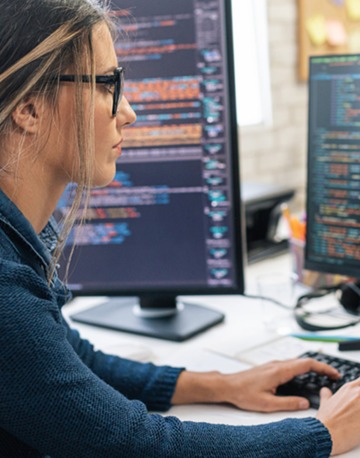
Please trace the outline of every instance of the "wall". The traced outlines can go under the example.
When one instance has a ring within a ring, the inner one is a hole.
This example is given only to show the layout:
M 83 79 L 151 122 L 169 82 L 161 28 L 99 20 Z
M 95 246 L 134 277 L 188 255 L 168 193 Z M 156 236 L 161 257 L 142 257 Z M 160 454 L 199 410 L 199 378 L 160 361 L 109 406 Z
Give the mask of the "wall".
M 243 181 L 252 182 L 261 182 L 287 185 L 296 188 L 297 194 L 292 206 L 297 210 L 303 209 L 305 204 L 307 112 L 307 83 L 299 82 L 297 74 L 298 65 L 297 34 L 297 0 L 267 0 L 268 7 L 269 51 L 273 118 L 271 126 L 261 126 L 244 127 L 240 129 L 240 137 L 241 173 Z

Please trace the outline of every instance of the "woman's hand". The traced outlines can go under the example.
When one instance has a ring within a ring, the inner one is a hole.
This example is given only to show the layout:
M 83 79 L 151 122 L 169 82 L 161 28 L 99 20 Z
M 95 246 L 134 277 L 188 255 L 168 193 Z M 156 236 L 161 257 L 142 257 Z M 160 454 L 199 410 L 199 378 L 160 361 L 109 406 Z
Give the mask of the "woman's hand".
M 333 442 L 332 455 L 342 454 L 360 444 L 360 378 L 344 385 L 333 395 L 331 391 L 327 388 L 323 388 L 320 393 L 321 397 L 320 406 L 318 412 L 317 417 L 329 430 Z
M 328 365 L 309 358 L 303 359 L 295 359 L 283 361 L 276 361 L 268 363 L 240 373 L 225 376 L 227 379 L 226 386 L 228 386 L 226 392 L 228 399 L 226 401 L 244 410 L 248 410 L 264 412 L 302 410 L 309 408 L 309 400 L 298 396 L 276 396 L 277 387 L 287 382 L 296 376 L 307 372 L 312 371 L 337 379 L 340 375 L 337 370 Z
M 273 362 L 233 374 L 221 374 L 217 372 L 203 373 L 198 373 L 185 371 L 180 375 L 173 398 L 173 404 L 180 404 L 201 402 L 206 403 L 230 403 L 241 409 L 254 411 L 265 412 L 299 410 L 307 409 L 310 403 L 304 398 L 293 396 L 276 396 L 276 390 L 278 386 L 301 374 L 312 371 L 337 379 L 340 375 L 337 370 L 328 365 L 309 358 Z

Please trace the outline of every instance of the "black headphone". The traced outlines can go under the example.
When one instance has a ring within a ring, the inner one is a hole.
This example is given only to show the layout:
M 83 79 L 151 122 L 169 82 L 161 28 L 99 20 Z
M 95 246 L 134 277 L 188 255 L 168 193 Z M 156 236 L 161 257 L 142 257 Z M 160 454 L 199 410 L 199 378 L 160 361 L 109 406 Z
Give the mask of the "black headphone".
M 334 286 L 320 288 L 312 292 L 299 297 L 294 312 L 295 318 L 300 327 L 310 332 L 335 330 L 357 325 L 360 321 L 360 283 L 353 282 L 339 284 Z M 359 317 L 359 318 L 352 318 L 341 312 L 338 307 L 333 307 L 329 308 L 327 304 L 323 305 L 319 306 L 316 302 L 311 305 L 311 300 L 320 298 L 328 295 L 332 293 L 336 294 L 335 295 L 338 303 L 340 303 L 348 314 Z

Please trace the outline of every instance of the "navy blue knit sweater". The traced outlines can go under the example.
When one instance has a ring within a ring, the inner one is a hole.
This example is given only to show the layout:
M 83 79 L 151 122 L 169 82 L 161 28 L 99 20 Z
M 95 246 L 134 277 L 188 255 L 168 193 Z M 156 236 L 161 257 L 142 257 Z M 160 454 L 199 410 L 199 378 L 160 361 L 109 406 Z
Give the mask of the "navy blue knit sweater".
M 290 419 L 262 426 L 239 427 L 188 422 L 182 422 L 176 418 L 149 414 L 148 410 L 168 410 L 180 369 L 138 363 L 94 351 L 90 343 L 81 339 L 78 333 L 68 327 L 61 315 L 61 307 L 69 298 L 68 291 L 57 278 L 48 287 L 46 274 L 55 235 L 51 221 L 38 237 L 29 223 L 9 199 L 0 190 L 0 457 L 102 458 L 123 457 L 182 457 L 329 457 L 332 442 L 327 430 L 317 419 Z

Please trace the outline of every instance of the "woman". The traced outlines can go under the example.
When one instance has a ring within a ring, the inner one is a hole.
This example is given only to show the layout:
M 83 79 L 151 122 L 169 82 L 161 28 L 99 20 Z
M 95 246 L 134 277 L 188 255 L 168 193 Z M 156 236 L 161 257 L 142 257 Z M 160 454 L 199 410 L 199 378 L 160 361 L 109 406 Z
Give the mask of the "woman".
M 106 9 L 93 0 L 0 0 L 0 129 L 1 143 L 0 166 L 0 416 L 0 455 L 6 457 L 180 457 L 210 456 L 279 457 L 324 457 L 346 451 L 359 443 L 360 411 L 360 382 L 350 383 L 334 395 L 324 388 L 318 418 L 292 419 L 263 426 L 241 427 L 182 422 L 175 418 L 148 414 L 147 410 L 167 410 L 171 405 L 200 402 L 228 402 L 241 409 L 261 411 L 308 409 L 308 400 L 294 397 L 284 398 L 274 396 L 277 386 L 298 374 L 312 370 L 337 378 L 339 374 L 327 365 L 308 359 L 269 364 L 236 374 L 224 375 L 215 372 L 199 374 L 180 369 L 143 364 L 95 352 L 90 344 L 68 327 L 61 315 L 61 307 L 69 298 L 68 291 L 57 277 L 56 266 L 61 247 L 79 205 L 82 193 L 91 187 L 105 185 L 112 180 L 126 126 L 135 121 L 135 115 L 122 93 L 123 75 L 118 65 L 111 35 L 111 23 Z M 51 216 L 68 182 L 78 183 L 74 206 L 64 227 L 64 234 L 59 237 Z

